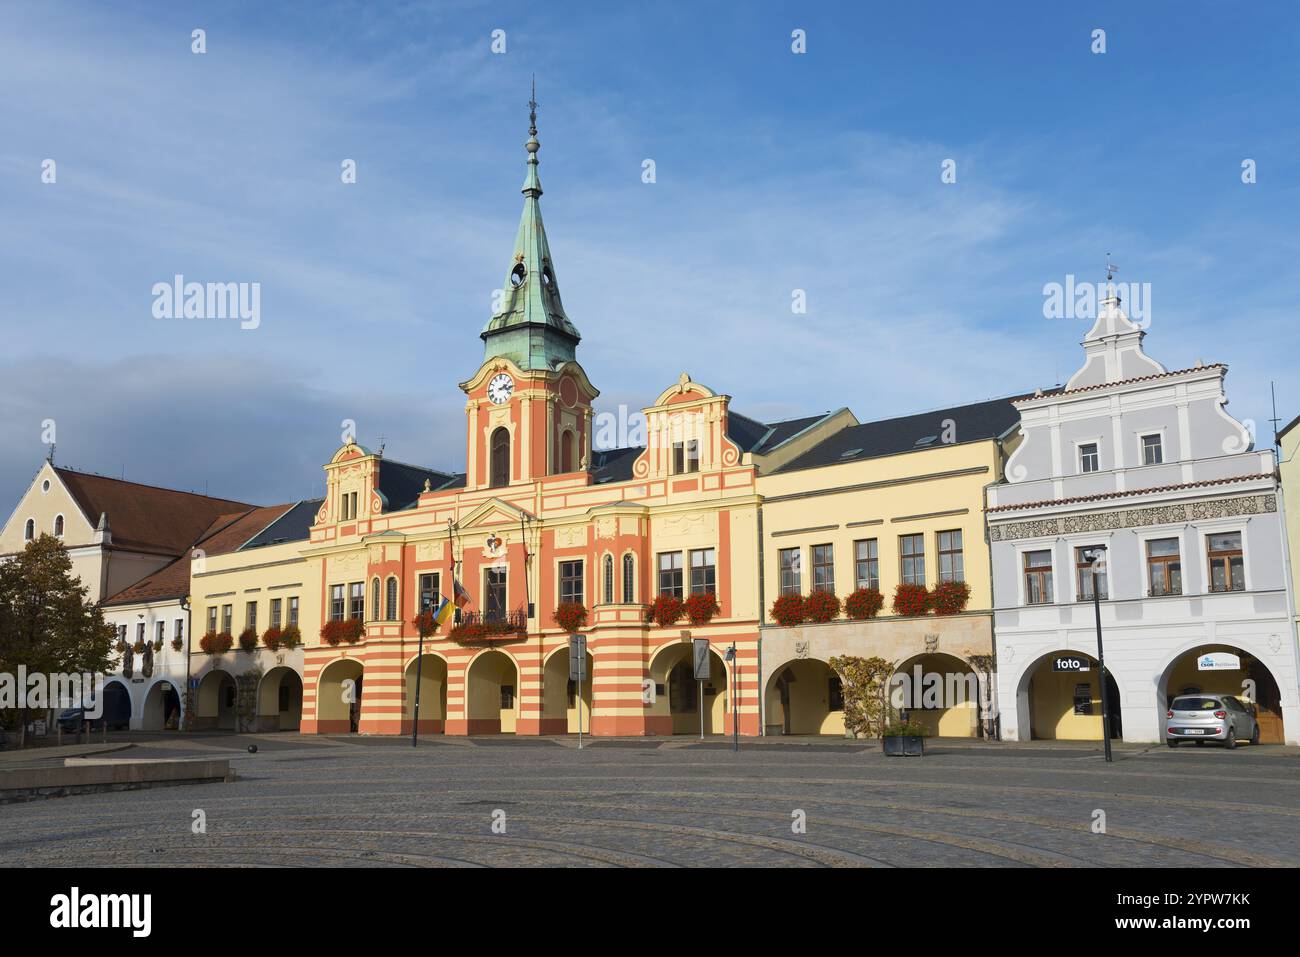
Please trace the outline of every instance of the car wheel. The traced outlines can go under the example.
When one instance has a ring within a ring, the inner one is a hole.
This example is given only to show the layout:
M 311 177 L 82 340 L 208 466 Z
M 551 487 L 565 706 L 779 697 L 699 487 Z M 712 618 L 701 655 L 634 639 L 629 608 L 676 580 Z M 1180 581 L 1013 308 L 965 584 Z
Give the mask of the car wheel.
M 1259 745 L 1260 740 L 1260 730 L 1258 724 L 1256 723 L 1253 728 L 1251 738 L 1250 736 L 1249 743 L 1253 746 Z
M 1175 748 L 1179 745 L 1179 740 L 1174 738 L 1168 738 L 1166 742 L 1169 748 Z
M 1230 727 L 1227 734 L 1227 737 L 1225 741 L 1225 747 L 1230 750 L 1236 748 L 1236 740 L 1235 729 Z

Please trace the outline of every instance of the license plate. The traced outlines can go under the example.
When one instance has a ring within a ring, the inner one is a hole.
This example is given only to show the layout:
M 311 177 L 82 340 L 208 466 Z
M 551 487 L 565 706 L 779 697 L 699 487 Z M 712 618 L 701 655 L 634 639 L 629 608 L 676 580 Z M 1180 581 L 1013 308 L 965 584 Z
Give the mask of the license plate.
M 1202 729 L 1184 729 L 1184 733 L 1189 734 L 1202 734 L 1207 733 Z

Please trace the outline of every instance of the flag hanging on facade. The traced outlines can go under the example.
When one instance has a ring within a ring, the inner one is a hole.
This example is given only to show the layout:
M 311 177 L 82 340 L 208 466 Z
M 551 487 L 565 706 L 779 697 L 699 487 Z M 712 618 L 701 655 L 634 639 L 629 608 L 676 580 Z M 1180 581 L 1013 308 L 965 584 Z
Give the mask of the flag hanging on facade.
M 471 603 L 471 598 L 469 594 L 457 579 L 453 577 L 455 605 L 459 608 Z
M 434 620 L 438 625 L 445 625 L 452 616 L 455 607 L 446 597 L 441 597 L 437 606 L 432 609 Z

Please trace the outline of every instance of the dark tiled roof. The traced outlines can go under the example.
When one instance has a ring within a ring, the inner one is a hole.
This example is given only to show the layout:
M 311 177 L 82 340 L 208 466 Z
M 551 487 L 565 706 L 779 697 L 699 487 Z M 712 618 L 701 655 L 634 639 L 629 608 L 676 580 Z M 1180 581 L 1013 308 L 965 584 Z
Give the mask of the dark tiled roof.
M 245 512 L 250 508 L 249 504 L 79 472 L 65 468 L 55 468 L 56 472 L 93 527 L 106 513 L 114 546 L 171 555 L 181 555 L 219 516 Z
M 591 471 L 595 484 L 611 482 L 627 481 L 633 478 L 632 468 L 636 459 L 644 449 L 640 447 L 629 447 L 607 450 L 595 450 Z
M 105 601 L 104 606 L 120 605 L 185 597 L 190 589 L 190 563 L 195 549 L 200 549 L 207 555 L 227 554 L 236 550 L 253 536 L 285 514 L 291 508 L 288 504 L 266 507 L 252 508 L 236 514 L 220 516 L 195 540 L 188 546 L 179 558 Z
M 1222 485 L 1264 479 L 1276 479 L 1272 473 L 1256 473 L 1201 481 L 1096 494 L 1009 504 L 985 508 L 988 513 L 1041 508 L 1057 505 L 1096 501 L 1119 498 Z
M 430 483 L 431 490 L 436 491 L 451 486 L 457 476 L 447 473 L 381 458 L 379 465 L 379 490 L 387 501 L 387 511 L 396 511 L 414 505 L 423 491 L 426 480 Z
M 945 420 L 952 420 L 957 444 L 993 439 L 1005 434 L 1019 422 L 1019 415 L 1010 397 L 896 418 L 866 423 L 842 429 L 775 472 L 779 473 L 937 447 L 940 443 Z
M 828 417 L 830 412 L 770 423 L 763 423 L 728 409 L 728 437 L 740 447 L 742 451 L 761 454 L 771 451 L 790 438 Z
M 306 540 L 310 535 L 310 530 L 324 499 L 302 501 L 290 507 L 271 523 L 260 530 L 239 546 L 242 550 L 293 541 Z

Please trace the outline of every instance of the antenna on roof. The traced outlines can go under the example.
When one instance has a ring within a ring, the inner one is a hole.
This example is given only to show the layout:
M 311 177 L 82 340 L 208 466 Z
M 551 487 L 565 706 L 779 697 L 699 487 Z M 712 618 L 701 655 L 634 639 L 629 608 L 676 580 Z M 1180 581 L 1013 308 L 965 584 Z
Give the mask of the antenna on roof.
M 54 443 L 51 443 L 49 449 L 47 456 L 47 462 L 52 465 L 54 461 L 56 446 Z
M 386 437 L 384 434 L 380 434 L 379 438 L 380 442 L 379 448 L 377 453 L 381 458 L 385 450 L 386 445 Z
M 1277 414 L 1275 387 L 1275 382 L 1270 380 L 1270 389 L 1272 404 L 1272 417 L 1270 420 L 1273 426 L 1274 438 L 1274 445 L 1280 447 L 1280 441 L 1278 435 L 1278 423 L 1281 421 Z

